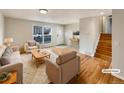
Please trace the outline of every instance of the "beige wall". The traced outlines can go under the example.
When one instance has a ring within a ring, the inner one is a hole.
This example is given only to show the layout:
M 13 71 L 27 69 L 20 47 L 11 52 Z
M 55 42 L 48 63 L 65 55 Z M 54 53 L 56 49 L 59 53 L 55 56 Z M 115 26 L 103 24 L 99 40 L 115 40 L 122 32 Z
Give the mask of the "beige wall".
M 98 38 L 99 38 L 100 28 L 100 17 L 88 17 L 90 18 L 86 18 L 80 19 L 80 52 L 81 52 L 85 54 L 93 56 L 95 52 L 97 44 Z
M 112 68 L 115 69 L 120 69 L 120 73 L 116 74 L 112 74 L 124 80 L 124 9 L 121 10 L 112 10 Z
M 10 18 L 5 17 L 5 37 L 13 37 L 14 39 L 14 44 L 16 44 L 22 46 L 23 46 L 26 41 L 31 40 L 32 40 L 32 26 L 36 25 L 43 26 L 47 26 L 52 28 L 52 41 L 50 45 L 64 44 L 62 43 L 64 43 L 63 36 L 64 35 L 63 30 L 63 25 L 55 24 L 46 23 L 34 21 L 25 20 Z M 57 39 L 62 39 L 60 40 Z
M 73 32 L 78 31 L 79 31 L 79 23 L 75 23 L 73 24 L 69 24 L 64 26 L 65 38 L 65 44 L 70 45 L 70 40 L 69 39 L 73 37 Z
M 4 34 L 4 15 L 3 17 L 2 13 L 0 13 L 0 45 L 3 44 Z

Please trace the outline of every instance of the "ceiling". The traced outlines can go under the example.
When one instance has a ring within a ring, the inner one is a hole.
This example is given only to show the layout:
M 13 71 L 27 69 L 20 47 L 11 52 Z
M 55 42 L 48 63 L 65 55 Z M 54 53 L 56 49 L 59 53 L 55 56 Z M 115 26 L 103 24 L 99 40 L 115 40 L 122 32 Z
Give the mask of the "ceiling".
M 112 14 L 112 10 L 110 9 L 48 9 L 48 13 L 46 14 L 41 14 L 38 9 L 1 9 L 0 12 L 2 12 L 4 16 L 14 18 L 16 18 L 30 20 L 36 21 L 47 22 L 52 23 L 63 24 L 67 24 L 78 23 L 80 18 L 90 17 L 95 16 L 100 16 L 100 13 L 103 12 L 104 12 L 104 15 L 110 15 Z

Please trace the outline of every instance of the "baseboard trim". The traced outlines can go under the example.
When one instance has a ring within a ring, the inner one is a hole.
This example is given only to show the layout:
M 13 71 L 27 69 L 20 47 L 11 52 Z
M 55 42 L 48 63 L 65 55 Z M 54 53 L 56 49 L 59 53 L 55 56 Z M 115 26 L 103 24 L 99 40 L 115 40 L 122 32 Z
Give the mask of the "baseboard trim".
M 112 75 L 122 80 L 124 80 L 124 77 L 120 76 L 115 73 L 112 73 Z
M 80 53 L 85 54 L 92 57 L 94 56 L 92 53 L 86 52 L 79 50 Z
M 93 50 L 92 56 L 95 56 L 96 51 L 100 38 L 101 33 L 100 32 L 95 43 L 95 46 Z

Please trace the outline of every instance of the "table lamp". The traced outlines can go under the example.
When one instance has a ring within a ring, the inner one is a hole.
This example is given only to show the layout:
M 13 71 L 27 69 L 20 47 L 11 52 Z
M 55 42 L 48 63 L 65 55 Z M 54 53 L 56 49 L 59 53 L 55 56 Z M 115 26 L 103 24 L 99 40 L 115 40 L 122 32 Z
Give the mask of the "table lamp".
M 8 37 L 4 39 L 4 43 L 8 46 L 12 45 L 10 44 L 13 43 L 13 38 L 12 37 Z

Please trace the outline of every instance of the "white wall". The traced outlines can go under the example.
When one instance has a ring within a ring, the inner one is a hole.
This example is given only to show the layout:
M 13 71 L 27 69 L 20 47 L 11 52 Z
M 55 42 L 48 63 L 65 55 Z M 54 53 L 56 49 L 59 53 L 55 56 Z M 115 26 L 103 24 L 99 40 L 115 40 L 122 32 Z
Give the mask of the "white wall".
M 88 17 L 90 18 L 86 18 L 80 19 L 80 47 L 79 45 L 80 49 L 80 53 L 81 52 L 88 55 L 93 56 L 95 52 L 95 50 L 97 43 L 96 45 L 97 41 L 98 37 L 99 37 L 100 29 L 100 17 Z
M 112 68 L 115 69 L 120 69 L 120 73 L 118 74 L 114 74 L 114 75 L 123 79 L 124 79 L 124 9 L 122 10 L 112 10 Z
M 3 17 L 2 13 L 0 13 L 0 45 L 3 44 L 4 34 L 4 15 Z
M 73 24 L 69 24 L 64 26 L 65 38 L 65 44 L 70 45 L 71 45 L 70 42 L 70 40 L 69 39 L 73 37 L 73 32 L 78 31 L 79 31 L 79 23 L 75 23 Z
M 57 38 L 54 38 L 57 39 L 57 43 L 56 42 L 57 45 L 62 44 L 64 44 L 64 27 L 62 26 L 57 26 L 57 32 L 56 30 Z M 56 40 L 55 40 L 55 41 L 56 41 Z
M 52 40 L 50 45 L 53 46 L 53 45 L 62 44 L 64 43 L 63 36 L 63 25 L 48 23 L 41 22 L 35 21 L 24 20 L 11 18 L 6 18 L 5 16 L 5 37 L 13 37 L 14 39 L 14 44 L 16 44 L 22 46 L 23 46 L 26 41 L 31 40 L 32 40 L 32 26 L 36 25 L 43 26 L 47 26 L 52 28 Z

